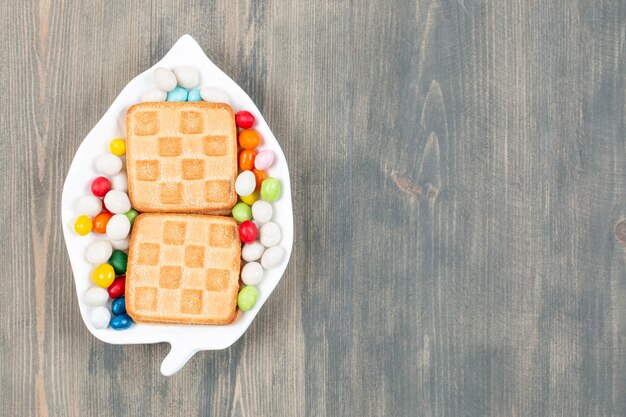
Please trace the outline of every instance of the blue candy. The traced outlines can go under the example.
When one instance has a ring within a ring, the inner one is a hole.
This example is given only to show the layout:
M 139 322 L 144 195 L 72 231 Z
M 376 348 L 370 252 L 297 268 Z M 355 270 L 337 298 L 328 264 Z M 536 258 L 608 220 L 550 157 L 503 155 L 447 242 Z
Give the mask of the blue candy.
M 125 301 L 125 297 L 122 296 L 112 301 L 111 310 L 113 314 L 114 315 L 118 315 L 126 313 Z
M 189 91 L 187 99 L 188 102 L 196 102 L 201 100 L 201 96 L 200 91 L 199 89 L 194 89 L 190 91 Z
M 118 330 L 123 330 L 129 328 L 132 324 L 133 323 L 131 317 L 126 314 L 120 314 L 122 315 L 117 315 L 112 318 L 109 324 L 113 329 Z
M 188 91 L 182 87 L 178 86 L 174 88 L 174 89 L 167 93 L 167 96 L 166 101 L 171 102 L 182 102 L 187 101 L 188 93 Z

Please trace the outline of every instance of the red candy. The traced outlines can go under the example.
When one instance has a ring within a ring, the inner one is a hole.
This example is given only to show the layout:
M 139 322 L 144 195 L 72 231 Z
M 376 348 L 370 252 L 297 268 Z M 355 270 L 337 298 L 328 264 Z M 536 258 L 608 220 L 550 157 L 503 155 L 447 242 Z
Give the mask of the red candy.
M 115 299 L 120 297 L 120 296 L 124 295 L 125 289 L 125 274 L 116 278 L 113 282 L 107 289 L 107 291 L 111 299 Z
M 242 242 L 248 244 L 252 243 L 257 239 L 258 231 L 256 225 L 252 221 L 248 220 L 240 223 L 239 230 L 240 238 Z
M 99 197 L 104 197 L 111 188 L 110 181 L 105 177 L 100 176 L 94 179 L 91 185 L 91 190 L 94 196 Z
M 255 118 L 250 112 L 243 110 L 238 112 L 237 112 L 235 117 L 237 126 L 243 129 L 247 129 L 251 128 L 254 124 L 255 120 Z

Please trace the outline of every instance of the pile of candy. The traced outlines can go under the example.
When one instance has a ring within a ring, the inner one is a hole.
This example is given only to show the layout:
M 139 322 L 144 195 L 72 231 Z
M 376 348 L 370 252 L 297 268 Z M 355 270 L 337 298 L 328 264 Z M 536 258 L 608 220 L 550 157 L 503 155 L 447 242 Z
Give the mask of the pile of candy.
M 91 182 L 91 195 L 84 196 L 76 203 L 76 211 L 79 215 L 73 225 L 77 234 L 84 236 L 92 232 L 106 236 L 107 240 L 96 240 L 89 246 L 86 252 L 87 261 L 95 266 L 91 277 L 96 286 L 89 289 L 85 294 L 85 303 L 95 308 L 91 311 L 91 320 L 94 327 L 100 329 L 110 326 L 117 330 L 127 329 L 132 323 L 130 316 L 126 314 L 124 293 L 125 289 L 125 277 L 127 262 L 127 252 L 129 245 L 129 233 L 138 212 L 132 208 L 127 192 L 127 178 L 122 159 L 126 152 L 125 141 L 119 138 L 111 141 L 109 147 L 111 153 L 102 155 L 96 160 L 96 169 L 101 175 Z M 110 298 L 112 301 L 109 310 L 108 303 Z
M 142 98 L 144 102 L 160 102 L 164 101 L 173 102 L 196 102 L 202 100 L 209 102 L 219 102 L 228 103 L 228 95 L 221 89 L 210 87 L 197 88 L 199 83 L 199 73 L 195 68 L 187 66 L 180 66 L 172 70 L 161 67 L 154 70 L 154 80 L 155 86 L 146 92 Z
M 257 151 L 262 142 L 260 134 L 252 128 L 255 121 L 254 115 L 247 111 L 241 111 L 236 114 L 236 124 L 241 130 L 238 135 L 238 143 L 242 149 L 239 154 L 238 163 L 240 172 L 235 183 L 235 190 L 241 201 L 232 208 L 232 215 L 239 223 L 240 240 L 244 243 L 242 250 L 242 257 L 247 263 L 242 267 L 241 278 L 245 285 L 238 294 L 238 305 L 241 310 L 246 311 L 251 309 L 256 303 L 258 296 L 257 286 L 263 278 L 264 268 L 269 269 L 278 265 L 284 256 L 284 249 L 278 245 L 281 239 L 281 231 L 279 226 L 271 221 L 273 214 L 273 209 L 270 203 L 279 199 L 281 194 L 281 184 L 276 178 L 268 177 L 267 170 L 272 166 L 275 157 L 274 152 L 268 149 Z

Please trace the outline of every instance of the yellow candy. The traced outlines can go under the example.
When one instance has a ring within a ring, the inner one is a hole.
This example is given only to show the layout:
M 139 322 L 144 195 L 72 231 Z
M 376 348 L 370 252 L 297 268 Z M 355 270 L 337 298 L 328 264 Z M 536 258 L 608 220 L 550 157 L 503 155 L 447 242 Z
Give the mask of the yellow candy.
M 93 225 L 92 221 L 89 217 L 85 215 L 80 215 L 76 220 L 74 226 L 76 233 L 81 236 L 85 236 L 86 235 L 92 231 Z
M 114 269 L 111 265 L 107 264 L 102 264 L 95 268 L 92 274 L 92 279 L 95 284 L 100 287 L 104 288 L 108 288 L 113 282 L 115 278 L 115 274 Z
M 258 200 L 259 200 L 259 193 L 256 191 L 253 192 L 253 193 L 249 195 L 244 197 L 240 197 L 241 201 L 245 203 L 250 206 L 252 206 L 252 204 Z
M 126 151 L 125 139 L 118 138 L 113 140 L 110 143 L 110 149 L 111 153 L 117 156 L 121 156 L 125 155 Z

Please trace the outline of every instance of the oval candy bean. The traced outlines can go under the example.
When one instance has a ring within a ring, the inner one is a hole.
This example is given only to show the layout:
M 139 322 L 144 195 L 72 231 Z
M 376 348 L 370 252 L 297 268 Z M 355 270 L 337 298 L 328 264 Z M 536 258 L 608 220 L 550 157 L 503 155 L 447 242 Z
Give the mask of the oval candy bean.
M 111 178 L 111 187 L 113 190 L 117 190 L 123 192 L 127 192 L 128 190 L 127 172 L 123 169 L 116 175 Z
M 280 228 L 276 223 L 272 222 L 268 222 L 260 228 L 260 243 L 267 248 L 275 246 L 280 242 L 281 238 L 281 232 Z
M 111 213 L 118 214 L 122 214 L 128 212 L 131 208 L 131 204 L 128 196 L 125 192 L 117 190 L 111 190 L 105 195 L 104 199 L 104 203 L 107 208 Z
M 87 305 L 96 307 L 97 306 L 101 306 L 107 303 L 108 299 L 109 299 L 109 295 L 106 289 L 99 287 L 93 287 L 86 291 L 84 297 L 84 301 Z
M 123 250 L 127 250 L 129 247 L 130 242 L 130 238 L 128 236 L 127 238 L 119 240 L 110 240 L 111 245 L 114 249 Z
M 114 315 L 118 315 L 126 313 L 125 301 L 125 297 L 122 296 L 112 301 L 111 310 Z
M 97 233 L 102 234 L 106 233 L 106 227 L 112 215 L 111 213 L 107 211 L 108 212 L 103 212 L 99 214 L 94 218 L 93 223 L 93 230 Z
M 274 152 L 268 149 L 262 151 L 258 153 L 254 161 L 254 165 L 256 169 L 261 170 L 265 170 L 269 168 L 273 164 L 274 160 Z
M 189 91 L 187 99 L 188 102 L 197 102 L 201 100 L 200 90 L 198 89 L 194 89 L 190 91 Z
M 134 209 L 131 208 L 130 210 L 125 213 L 126 216 L 129 220 L 131 224 L 131 227 L 139 213 Z
M 258 296 L 258 291 L 255 286 L 248 285 L 242 288 L 239 293 L 237 298 L 237 302 L 239 307 L 242 311 L 247 311 L 254 307 L 256 303 Z
M 259 170 L 255 168 L 251 171 L 254 173 L 256 182 L 256 190 L 260 191 L 262 186 L 262 182 L 267 178 L 268 178 L 267 172 L 263 170 Z
M 255 119 L 254 115 L 248 111 L 244 110 L 237 112 L 235 116 L 236 124 L 239 127 L 243 129 L 248 129 L 252 127 L 254 125 Z
M 141 100 L 141 102 L 162 102 L 166 100 L 167 96 L 167 92 L 161 90 L 160 88 L 156 87 L 152 87 L 142 95 Z
M 269 177 L 262 182 L 261 189 L 261 195 L 262 199 L 269 202 L 273 202 L 279 199 L 281 194 L 281 185 L 279 181 L 275 178 Z
M 201 97 L 205 101 L 210 102 L 229 103 L 229 97 L 227 93 L 223 90 L 215 87 L 205 87 L 200 90 Z
M 96 169 L 101 173 L 108 176 L 112 176 L 118 174 L 122 168 L 122 160 L 118 156 L 111 154 L 104 154 L 97 158 L 96 163 Z
M 109 190 L 111 189 L 111 185 L 109 180 L 105 177 L 100 176 L 94 179 L 91 184 L 91 190 L 93 195 L 97 197 L 104 197 Z
M 256 182 L 255 177 L 252 171 L 242 171 L 238 176 L 235 183 L 235 190 L 238 195 L 243 196 L 248 196 L 254 192 L 256 186 Z
M 252 206 L 252 213 L 254 220 L 261 224 L 266 223 L 271 220 L 273 213 L 273 209 L 270 203 L 260 200 L 255 202 Z
M 185 89 L 181 87 L 175 87 L 174 89 L 167 93 L 167 98 L 165 99 L 169 102 L 185 102 L 187 99 L 188 95 L 188 91 Z
M 108 286 L 106 290 L 109 296 L 113 299 L 115 299 L 125 294 L 125 275 L 118 277 Z
M 256 262 L 250 262 L 245 265 L 242 269 L 241 274 L 241 278 L 244 284 L 249 285 L 256 285 L 260 283 L 263 277 L 263 268 L 260 263 Z
M 125 314 L 120 314 L 122 315 L 117 315 L 112 318 L 109 323 L 112 328 L 116 330 L 123 330 L 128 328 L 133 324 L 132 320 L 129 315 Z
M 242 242 L 247 244 L 251 243 L 255 241 L 258 234 L 258 231 L 256 226 L 252 221 L 248 220 L 243 222 L 239 225 L 239 230 L 240 238 Z
M 164 92 L 168 92 L 174 89 L 177 84 L 177 80 L 175 74 L 170 70 L 166 68 L 160 67 L 154 70 L 154 82 L 157 87 Z
M 111 318 L 111 314 L 107 307 L 100 306 L 93 309 L 90 315 L 91 322 L 93 326 L 97 329 L 103 329 L 107 327 Z
M 255 165 L 255 161 L 256 153 L 253 149 L 243 149 L 239 154 L 238 163 L 239 161 L 239 167 L 241 171 L 245 171 L 253 169 Z
M 240 196 L 241 201 L 245 203 L 250 206 L 252 206 L 255 202 L 259 200 L 260 196 L 258 192 L 254 191 L 253 193 L 248 196 Z
M 199 82 L 199 74 L 196 68 L 189 66 L 179 66 L 174 68 L 173 72 L 176 78 L 177 84 L 182 87 L 189 89 L 191 89 L 197 86 Z
M 232 215 L 239 223 L 249 220 L 251 220 L 252 216 L 252 212 L 250 206 L 244 203 L 237 203 L 232 210 Z
M 278 265 L 282 260 L 284 256 L 284 249 L 279 246 L 275 246 L 270 248 L 266 249 L 261 259 L 261 263 L 264 268 L 270 269 Z
M 115 278 L 114 270 L 112 266 L 108 264 L 102 264 L 96 267 L 92 273 L 92 279 L 95 284 L 102 288 L 106 288 L 110 286 L 113 282 Z
M 126 151 L 126 147 L 125 140 L 120 138 L 116 138 L 111 141 L 109 145 L 109 148 L 112 154 L 118 156 L 118 157 L 123 156 L 125 155 Z
M 93 222 L 88 216 L 82 215 L 75 220 L 74 228 L 77 234 L 81 236 L 84 236 L 91 232 L 93 228 Z
M 80 198 L 77 202 L 75 208 L 77 213 L 87 215 L 85 216 L 93 217 L 97 215 L 101 212 L 102 208 L 102 200 L 94 196 L 87 195 Z
M 247 129 L 240 132 L 238 136 L 238 142 L 241 147 L 245 149 L 253 149 L 259 146 L 262 142 L 261 136 L 256 130 L 252 129 Z
M 109 239 L 114 240 L 119 240 L 124 239 L 128 236 L 130 229 L 130 222 L 127 217 L 123 214 L 115 214 L 109 221 L 106 227 L 106 233 Z
M 255 242 L 249 244 L 245 244 L 242 248 L 241 253 L 242 258 L 247 262 L 252 262 L 257 260 L 261 258 L 266 248 L 260 243 L 255 241 Z
M 113 250 L 111 256 L 108 260 L 108 262 L 114 269 L 116 275 L 120 275 L 126 273 L 128 255 L 120 250 Z
M 99 240 L 92 243 L 87 249 L 86 254 L 86 258 L 89 263 L 97 265 L 104 263 L 110 258 L 113 250 L 111 245 L 109 241 L 105 240 Z

